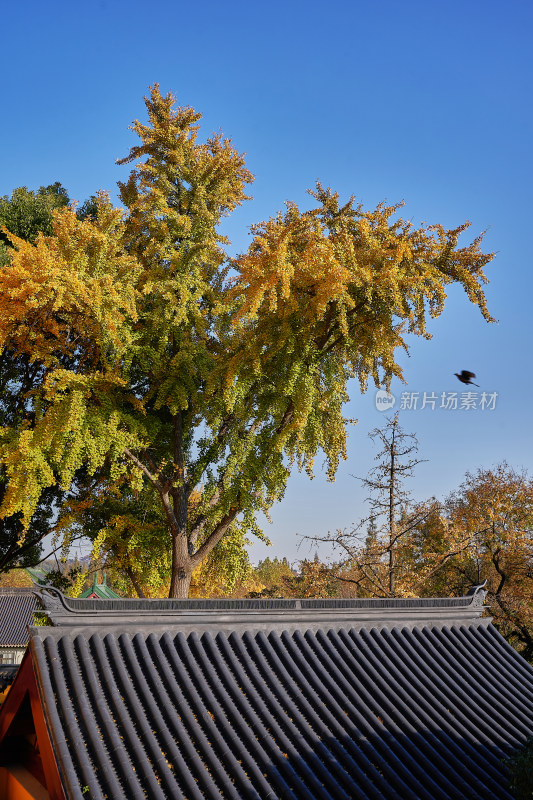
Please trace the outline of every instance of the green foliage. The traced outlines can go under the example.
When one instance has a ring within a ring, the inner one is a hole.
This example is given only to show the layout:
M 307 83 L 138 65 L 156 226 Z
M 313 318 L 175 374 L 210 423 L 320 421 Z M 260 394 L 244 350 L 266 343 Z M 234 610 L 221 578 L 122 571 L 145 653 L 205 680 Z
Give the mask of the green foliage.
M 7 572 L 16 567 L 26 567 L 33 566 L 41 561 L 42 551 L 42 541 L 49 532 L 54 515 L 54 505 L 59 495 L 53 486 L 43 490 L 37 507 L 25 532 L 22 522 L 22 516 L 20 512 L 7 516 L 0 521 L 0 574 Z M 5 483 L 0 482 L 0 501 L 5 494 Z
M 286 558 L 280 559 L 276 557 L 272 559 L 267 558 L 260 562 L 255 569 L 255 578 L 258 583 L 263 585 L 262 589 L 249 592 L 248 596 L 251 598 L 266 597 L 285 597 L 290 595 L 290 587 L 295 575 L 295 573 Z
M 533 737 L 529 737 L 523 747 L 518 750 L 506 761 L 506 765 L 509 769 L 510 775 L 510 787 L 514 797 L 518 800 L 530 800 L 533 796 Z
M 76 583 L 82 571 L 81 565 L 66 570 L 61 568 L 49 570 L 47 574 L 47 583 L 58 589 L 65 594 L 70 594 L 70 591 Z
M 299 562 L 297 570 L 292 569 L 286 558 L 280 559 L 276 558 L 272 559 L 268 558 L 259 563 L 255 571 L 256 580 L 265 586 L 262 590 L 249 592 L 248 596 L 252 598 L 265 597 L 294 597 L 298 598 L 307 597 L 311 598 L 316 597 L 336 597 L 339 592 L 339 582 L 333 570 L 319 560 L 317 553 L 313 560 L 305 559 Z
M 96 220 L 98 216 L 98 197 L 95 195 L 93 195 L 80 206 L 78 208 L 76 212 L 77 219 L 83 220 L 88 218 Z
M 105 568 L 118 593 L 122 596 L 161 596 L 168 592 L 171 561 L 170 542 L 166 536 L 166 524 L 159 499 L 150 484 L 145 485 L 142 492 L 135 492 L 127 478 L 123 477 L 114 482 L 110 481 L 109 470 L 104 468 L 95 476 L 90 476 L 85 469 L 77 474 L 76 493 L 63 504 L 56 528 L 58 533 L 63 536 L 64 552 L 68 552 L 70 542 L 82 535 L 93 542 L 93 568 Z
M 218 597 L 231 596 L 238 587 L 245 586 L 254 580 L 254 572 L 246 548 L 250 542 L 246 535 L 246 531 L 238 523 L 234 523 L 229 530 L 195 571 L 192 577 L 190 595 L 196 597 Z
M 175 109 L 172 95 L 162 96 L 155 85 L 146 101 L 149 122 L 132 125 L 140 141 L 120 163 L 134 163 L 128 180 L 119 185 L 125 212 L 113 209 L 105 195 L 76 214 L 68 208 L 53 212 L 53 235 L 39 235 L 33 244 L 8 235 L 15 251 L 8 267 L 0 268 L 0 346 L 40 368 L 27 402 L 32 413 L 0 430 L 3 464 L 9 479 L 1 514 L 21 513 L 28 524 L 45 489 L 54 485 L 71 492 L 82 470 L 109 494 L 128 486 L 121 514 L 109 517 L 95 535 L 96 549 L 114 546 L 120 537 L 135 569 L 143 568 L 151 547 L 170 557 L 170 596 L 186 596 L 193 573 L 218 550 L 238 568 L 246 535 L 261 535 L 255 518 L 283 496 L 292 464 L 312 475 L 315 457 L 324 454 L 330 480 L 346 453 L 346 421 L 342 412 L 352 377 L 364 391 L 370 378 L 379 386 L 402 373 L 395 356 L 398 346 L 407 349 L 406 333 L 428 336 L 426 321 L 442 312 L 448 284 L 459 283 L 489 321 L 482 289 L 485 265 L 493 257 L 480 251 L 481 237 L 461 248 L 457 242 L 466 225 L 448 231 L 438 225 L 416 228 L 396 216 L 399 206 L 379 206 L 371 213 L 319 186 L 312 194 L 318 206 L 304 213 L 291 203 L 285 212 L 255 227 L 248 253 L 230 259 L 218 226 L 244 199 L 252 178 L 240 153 L 221 133 L 199 141 L 199 114 L 189 107 Z M 160 521 L 141 531 L 139 512 L 155 497 Z
M 16 188 L 10 197 L 0 197 L 0 228 L 5 227 L 10 233 L 0 230 L 0 264 L 9 267 L 13 250 L 13 236 L 34 245 L 39 234 L 51 236 L 54 230 L 53 214 L 55 210 L 65 209 L 69 203 L 68 194 L 61 184 L 57 182 L 36 191 L 29 190 L 25 187 Z M 19 435 L 33 426 L 38 408 L 35 401 L 35 389 L 42 386 L 48 371 L 47 366 L 39 357 L 38 349 L 15 347 L 4 347 L 0 361 L 0 429 L 15 431 Z M 52 529 L 57 511 L 66 496 L 57 481 L 39 491 L 39 498 L 25 531 L 22 510 L 6 516 L 0 521 L 0 572 L 8 571 L 15 565 L 23 567 L 38 563 L 42 554 L 42 540 Z M 4 461 L 0 466 L 0 504 L 3 504 L 8 490 L 8 471 Z M 96 198 L 92 198 L 80 208 L 81 216 L 94 210 Z M 66 368 L 72 363 L 72 357 L 64 351 L 58 355 L 59 363 Z
M 12 248 L 8 235 L 1 230 L 4 226 L 21 239 L 34 243 L 39 232 L 52 234 L 52 213 L 54 209 L 63 208 L 69 203 L 68 192 L 57 182 L 36 191 L 21 187 L 14 190 L 10 198 L 6 196 L 0 198 L 0 266 L 9 264 Z M 20 510 L 0 520 L 0 572 L 6 572 L 16 566 L 23 567 L 35 565 L 40 559 L 42 552 L 41 542 L 50 530 L 54 513 L 54 506 L 63 494 L 57 487 L 49 486 L 43 489 L 25 532 Z M 32 353 L 23 353 L 14 348 L 5 347 L 0 360 L 0 427 L 20 430 L 31 419 L 32 405 L 29 397 L 34 387 L 42 380 L 43 374 L 41 366 Z M 0 505 L 5 498 L 8 485 L 6 466 L 0 463 Z
M 58 181 L 52 185 L 40 187 L 38 191 L 32 191 L 22 186 L 13 191 L 11 197 L 5 196 L 0 198 L 0 265 L 8 263 L 9 257 L 10 242 L 7 234 L 1 230 L 4 226 L 11 233 L 34 244 L 39 232 L 52 235 L 52 210 L 67 206 L 69 202 L 68 194 Z
M 287 559 L 286 558 L 280 559 L 276 557 L 272 559 L 267 558 L 259 562 L 255 570 L 257 578 L 263 583 L 268 586 L 281 583 L 286 578 L 291 579 L 294 577 L 294 573 Z
M 33 618 L 32 622 L 34 626 L 41 627 L 48 627 L 52 625 L 50 618 L 46 612 L 42 611 L 35 611 L 33 614 Z

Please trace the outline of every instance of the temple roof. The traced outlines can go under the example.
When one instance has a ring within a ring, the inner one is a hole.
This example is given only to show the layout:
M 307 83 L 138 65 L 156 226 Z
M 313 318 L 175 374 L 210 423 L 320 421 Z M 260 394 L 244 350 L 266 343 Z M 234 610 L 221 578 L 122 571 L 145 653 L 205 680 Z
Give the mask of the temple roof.
M 82 787 L 89 786 L 91 800 L 151 798 L 299 798 L 416 800 L 510 798 L 503 759 L 533 733 L 533 670 L 503 639 L 482 612 L 484 592 L 479 589 L 469 597 L 373 601 L 303 600 L 207 601 L 71 600 L 52 590 L 42 592 L 43 602 L 56 627 L 32 628 L 30 650 L 46 720 L 67 798 L 83 800 Z
M 80 596 L 82 598 L 91 598 L 114 599 L 121 597 L 116 593 L 115 593 L 107 583 L 107 576 L 103 573 L 101 582 L 98 582 L 98 574 L 95 573 L 92 586 L 84 591 Z

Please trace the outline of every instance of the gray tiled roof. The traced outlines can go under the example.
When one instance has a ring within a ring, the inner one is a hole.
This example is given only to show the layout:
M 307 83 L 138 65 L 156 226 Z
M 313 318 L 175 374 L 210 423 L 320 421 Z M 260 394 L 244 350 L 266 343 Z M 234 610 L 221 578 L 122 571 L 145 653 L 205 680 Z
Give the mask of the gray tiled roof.
M 319 622 L 301 619 L 302 609 L 282 610 L 283 616 L 272 622 L 273 610 L 261 604 L 232 610 L 204 604 L 193 623 L 187 603 L 155 622 L 155 610 L 145 601 L 129 614 L 108 604 L 109 616 L 94 626 L 94 614 L 89 612 L 86 625 L 79 605 L 68 625 L 32 630 L 31 649 L 47 721 L 68 798 L 83 800 L 82 787 L 89 786 L 91 799 L 222 798 L 293 798 L 417 800 L 509 798 L 503 758 L 533 732 L 533 670 L 504 640 L 470 597 L 467 602 L 423 604 L 424 621 L 402 618 L 406 605 L 394 600 L 379 605 L 386 625 L 368 619 L 369 606 L 340 610 L 330 603 L 326 609 L 315 609 Z M 443 612 L 453 607 L 461 617 L 443 619 Z M 109 601 L 98 600 L 98 609 L 104 609 Z
M 33 624 L 33 613 L 37 608 L 37 601 L 31 590 L 12 588 L 0 588 L 0 647 L 11 646 L 25 646 L 28 641 L 28 626 Z

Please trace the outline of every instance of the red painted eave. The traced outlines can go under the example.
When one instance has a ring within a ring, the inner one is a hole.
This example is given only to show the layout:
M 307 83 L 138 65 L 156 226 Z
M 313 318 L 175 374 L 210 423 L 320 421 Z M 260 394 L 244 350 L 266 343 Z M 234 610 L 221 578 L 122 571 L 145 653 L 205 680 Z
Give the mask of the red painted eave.
M 9 692 L 0 710 L 0 762 L 2 762 L 2 754 L 6 752 L 13 724 L 29 722 L 29 716 L 24 710 L 24 700 L 29 697 L 31 712 L 31 721 L 35 730 L 40 757 L 41 765 L 33 765 L 33 776 L 37 773 L 44 777 L 45 787 L 51 800 L 66 800 L 60 778 L 57 763 L 45 718 L 30 647 L 28 648 Z M 1 763 L 8 773 L 13 766 L 13 781 L 7 782 L 9 794 L 1 800 L 15 800 L 23 796 L 20 789 L 17 789 L 16 772 L 27 767 L 32 773 L 32 765 L 8 763 Z M 37 800 L 39 792 L 34 795 Z M 33 796 L 26 792 L 27 797 Z

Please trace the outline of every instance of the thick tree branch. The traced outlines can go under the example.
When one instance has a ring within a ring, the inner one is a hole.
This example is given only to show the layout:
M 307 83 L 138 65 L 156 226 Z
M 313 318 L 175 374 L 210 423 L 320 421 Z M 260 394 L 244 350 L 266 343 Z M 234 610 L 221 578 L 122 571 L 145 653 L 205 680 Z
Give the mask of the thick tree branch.
M 199 482 L 202 475 L 208 464 L 211 464 L 217 453 L 223 445 L 225 437 L 231 429 L 237 418 L 232 412 L 225 417 L 222 421 L 213 441 L 207 450 L 191 468 L 190 473 L 191 484 L 194 485 Z
M 283 417 L 275 431 L 275 435 L 279 436 L 283 431 L 291 422 L 294 414 L 294 404 L 292 399 L 290 399 L 286 410 Z
M 235 519 L 241 509 L 239 506 L 233 506 L 230 510 L 218 524 L 208 538 L 190 558 L 192 569 L 195 569 L 202 561 L 210 553 L 223 537 Z
M 499 548 L 492 554 L 491 559 L 493 564 L 497 572 L 500 577 L 500 581 L 495 593 L 496 598 L 499 597 L 507 580 L 507 576 L 504 570 L 501 568 L 499 556 L 501 552 L 501 548 Z
M 197 519 L 192 527 L 190 528 L 189 541 L 193 547 L 209 519 L 207 514 L 203 514 Z M 215 507 L 221 496 L 221 489 L 216 489 L 213 495 L 209 500 L 208 507 L 211 508 Z
M 145 598 L 145 594 L 144 594 L 140 585 L 134 574 L 132 568 L 126 565 L 127 566 L 123 567 L 126 574 L 130 580 L 135 589 L 137 593 L 139 598 Z
M 130 459 L 143 473 L 149 480 L 157 490 L 161 500 L 165 514 L 169 523 L 170 529 L 174 535 L 178 529 L 178 522 L 169 498 L 169 493 L 161 483 L 135 455 L 126 447 L 124 452 Z

